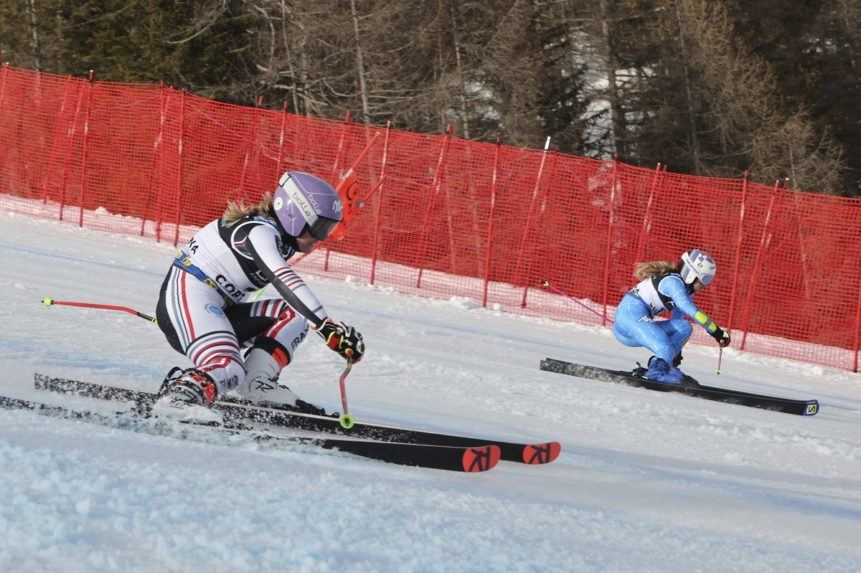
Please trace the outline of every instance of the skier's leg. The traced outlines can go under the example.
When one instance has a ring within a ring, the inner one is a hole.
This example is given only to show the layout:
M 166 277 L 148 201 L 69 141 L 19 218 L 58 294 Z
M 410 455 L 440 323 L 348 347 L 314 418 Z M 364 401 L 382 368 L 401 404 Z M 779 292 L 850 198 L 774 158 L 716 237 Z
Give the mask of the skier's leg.
M 650 320 L 648 309 L 642 301 L 630 295 L 625 295 L 619 305 L 616 312 L 612 329 L 615 338 L 624 345 L 632 347 L 640 347 L 644 345 L 637 335 L 637 325 L 641 322 Z
M 279 299 L 271 299 L 247 305 L 237 305 L 229 310 L 229 315 L 236 330 L 242 336 L 254 334 L 248 341 L 251 345 L 245 355 L 245 363 L 247 372 L 245 381 L 236 389 L 242 397 L 253 402 L 285 405 L 306 413 L 325 414 L 324 410 L 302 400 L 288 387 L 278 383 L 281 371 L 292 362 L 295 351 L 306 338 L 308 331 L 308 322 L 283 301 Z M 261 320 L 261 313 L 265 313 L 269 320 Z
M 668 383 L 680 383 L 684 375 L 673 363 L 678 353 L 674 344 L 670 337 L 661 325 L 662 323 L 650 322 L 646 323 L 639 323 L 636 330 L 638 339 L 642 341 L 642 345 L 654 352 L 654 357 L 650 358 L 646 375 L 647 379 Z
M 692 333 L 692 327 L 690 323 L 683 318 L 675 318 L 668 320 L 654 323 L 665 331 L 673 347 L 675 352 L 672 365 L 678 367 L 681 362 L 681 353 L 684 346 L 689 339 Z
M 172 371 L 164 382 L 163 393 L 175 394 L 176 401 L 195 402 L 208 405 L 219 395 L 236 388 L 245 378 L 245 368 L 240 354 L 238 341 L 231 324 L 224 311 L 224 300 L 216 290 L 180 269 L 172 267 L 163 283 L 156 311 L 158 323 L 172 347 L 189 358 L 194 365 L 193 369 L 177 373 Z
M 646 376 L 651 379 L 664 382 L 675 383 L 681 381 L 683 374 L 671 365 L 677 353 L 676 346 L 671 338 L 661 325 L 652 320 L 645 305 L 634 297 L 626 295 L 618 307 L 615 318 L 613 330 L 614 336 L 625 345 L 635 347 L 646 347 L 656 355 L 649 362 L 649 367 Z
M 626 294 L 618 308 L 614 319 L 613 334 L 618 340 L 627 346 L 636 347 L 645 347 L 649 349 L 658 357 L 670 362 L 675 354 L 673 345 L 668 335 L 651 318 L 648 310 L 644 303 L 635 297 Z
M 656 357 L 665 361 L 670 365 L 676 353 L 675 347 L 666 333 L 657 323 L 650 321 L 638 322 L 633 329 L 633 338 L 638 341 L 638 345 L 647 348 L 653 352 Z

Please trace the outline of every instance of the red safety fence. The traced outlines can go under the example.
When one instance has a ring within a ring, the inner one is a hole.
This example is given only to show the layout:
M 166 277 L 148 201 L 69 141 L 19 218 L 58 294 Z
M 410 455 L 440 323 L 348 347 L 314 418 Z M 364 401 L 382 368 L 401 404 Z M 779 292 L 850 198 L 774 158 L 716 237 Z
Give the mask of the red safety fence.
M 637 260 L 676 259 L 685 248 L 702 247 L 716 258 L 720 272 L 715 283 L 697 296 L 698 305 L 733 332 L 733 347 L 858 371 L 861 327 L 861 201 L 754 184 L 745 180 L 697 177 L 550 152 L 462 140 L 449 134 L 428 135 L 292 115 L 286 112 L 219 103 L 162 86 L 118 84 L 47 74 L 5 66 L 0 69 L 0 204 L 5 209 L 58 218 L 89 228 L 138 234 L 173 243 L 183 241 L 199 226 L 221 214 L 228 199 L 253 200 L 273 189 L 280 173 L 290 168 L 312 172 L 335 183 L 354 163 L 360 193 L 368 194 L 342 241 L 332 241 L 298 264 L 311 272 L 358 277 L 371 283 L 432 296 L 471 299 L 473 304 L 590 324 L 610 324 L 615 305 L 634 281 L 631 270 Z

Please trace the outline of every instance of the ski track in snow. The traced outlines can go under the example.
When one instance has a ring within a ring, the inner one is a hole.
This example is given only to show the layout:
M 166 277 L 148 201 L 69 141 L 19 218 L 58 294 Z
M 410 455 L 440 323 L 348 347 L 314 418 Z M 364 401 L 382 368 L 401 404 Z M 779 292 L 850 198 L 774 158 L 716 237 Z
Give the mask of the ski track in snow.
M 351 411 L 358 419 L 517 440 L 560 440 L 564 450 L 558 461 L 542 468 L 503 463 L 489 473 L 473 475 L 400 467 L 300 445 L 277 449 L 199 430 L 184 440 L 49 418 L 29 412 L 0 410 L 0 571 L 19 572 L 269 572 L 773 572 L 796 571 L 855 572 L 861 570 L 861 380 L 851 372 L 726 350 L 720 377 L 714 375 L 717 353 L 713 346 L 689 346 L 683 368 L 704 383 L 790 397 L 820 399 L 820 414 L 806 418 L 541 372 L 537 362 L 548 356 L 623 370 L 648 357 L 645 351 L 620 347 L 605 329 L 487 310 L 467 299 L 434 300 L 396 294 L 391 289 L 304 275 L 334 317 L 355 324 L 365 335 L 369 352 L 347 381 Z M 34 391 L 33 372 L 154 391 L 169 367 L 188 363 L 172 351 L 154 326 L 128 314 L 40 305 L 41 296 L 125 305 L 150 313 L 174 249 L 169 245 L 0 212 L 0 288 L 8 297 L 0 312 L 1 394 L 110 412 L 119 405 Z M 282 378 L 304 398 L 337 410 L 339 359 L 312 336 Z

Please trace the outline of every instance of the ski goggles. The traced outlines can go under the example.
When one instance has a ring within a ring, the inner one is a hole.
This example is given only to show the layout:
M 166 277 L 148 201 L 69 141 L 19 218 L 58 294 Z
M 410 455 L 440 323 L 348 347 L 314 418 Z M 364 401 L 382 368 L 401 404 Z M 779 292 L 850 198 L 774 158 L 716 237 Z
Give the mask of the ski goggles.
M 328 237 L 334 228 L 338 225 L 339 221 L 324 217 L 318 216 L 313 224 L 306 224 L 306 228 L 315 239 L 322 241 Z

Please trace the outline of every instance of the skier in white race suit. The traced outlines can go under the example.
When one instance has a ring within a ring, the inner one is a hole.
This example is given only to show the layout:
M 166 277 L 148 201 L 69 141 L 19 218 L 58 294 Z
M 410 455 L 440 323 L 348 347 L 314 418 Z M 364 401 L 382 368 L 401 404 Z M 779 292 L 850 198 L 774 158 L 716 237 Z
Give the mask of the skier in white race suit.
M 320 241 L 325 240 L 341 219 L 342 204 L 334 187 L 312 174 L 291 170 L 282 175 L 274 194 L 267 194 L 254 206 L 230 202 L 223 216 L 205 225 L 180 250 L 163 282 L 156 310 L 157 322 L 172 347 L 192 361 L 194 368 L 173 368 L 162 385 L 158 406 L 176 408 L 194 405 L 209 407 L 222 395 L 232 390 L 253 403 L 286 405 L 304 413 L 325 414 L 320 408 L 302 400 L 278 379 L 282 370 L 292 362 L 297 347 L 304 341 L 310 327 L 330 348 L 349 361 L 358 362 L 364 354 L 363 336 L 352 326 L 331 320 L 319 299 L 287 262 L 296 252 L 311 253 Z M 246 302 L 247 296 L 272 283 L 280 297 Z
M 696 248 L 682 254 L 680 262 L 654 261 L 637 264 L 635 276 L 642 280 L 625 294 L 617 309 L 613 329 L 615 338 L 627 346 L 648 348 L 655 354 L 649 359 L 646 378 L 656 382 L 680 385 L 685 377 L 678 367 L 682 359 L 681 352 L 693 331 L 688 318 L 697 322 L 723 347 L 730 345 L 730 336 L 692 302 L 693 295 L 712 282 L 716 273 L 716 265 L 711 256 Z M 671 313 L 669 320 L 656 320 L 657 316 L 666 311 Z

